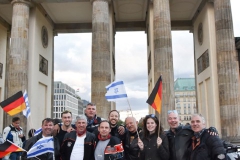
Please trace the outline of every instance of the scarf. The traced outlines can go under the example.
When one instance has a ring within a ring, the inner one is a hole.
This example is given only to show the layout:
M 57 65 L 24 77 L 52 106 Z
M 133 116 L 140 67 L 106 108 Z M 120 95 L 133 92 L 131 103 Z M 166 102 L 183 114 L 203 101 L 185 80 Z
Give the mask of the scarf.
M 110 133 L 106 138 L 102 138 L 99 132 L 98 137 L 98 139 L 102 141 L 104 141 L 111 138 L 111 137 Z
M 86 129 L 82 132 L 75 131 L 77 132 L 77 136 L 79 136 L 79 137 L 86 133 Z

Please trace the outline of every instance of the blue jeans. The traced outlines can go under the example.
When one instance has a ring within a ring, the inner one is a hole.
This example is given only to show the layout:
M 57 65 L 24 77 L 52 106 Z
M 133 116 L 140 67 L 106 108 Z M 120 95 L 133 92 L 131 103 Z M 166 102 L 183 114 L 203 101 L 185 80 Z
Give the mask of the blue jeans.
M 21 155 L 21 152 L 12 152 L 10 155 L 9 159 L 12 160 L 18 160 Z

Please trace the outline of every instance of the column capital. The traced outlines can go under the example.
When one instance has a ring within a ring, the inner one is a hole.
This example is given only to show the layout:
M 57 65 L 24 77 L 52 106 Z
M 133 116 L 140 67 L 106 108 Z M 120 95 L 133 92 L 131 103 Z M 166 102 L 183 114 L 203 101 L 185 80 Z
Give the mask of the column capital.
M 101 1 L 106 2 L 110 4 L 111 4 L 111 1 L 113 0 L 90 0 L 91 4 L 95 1 Z
M 11 3 L 13 5 L 16 3 L 22 3 L 28 5 L 30 7 L 34 6 L 33 5 L 32 1 L 31 3 L 32 0 L 12 0 Z

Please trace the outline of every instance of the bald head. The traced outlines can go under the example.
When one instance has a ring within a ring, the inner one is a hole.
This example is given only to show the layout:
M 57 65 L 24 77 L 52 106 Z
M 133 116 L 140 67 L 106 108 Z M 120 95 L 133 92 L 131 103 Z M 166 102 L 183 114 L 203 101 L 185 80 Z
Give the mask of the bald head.
M 131 133 L 135 133 L 137 130 L 137 123 L 135 118 L 133 117 L 128 117 L 125 119 L 125 123 L 127 128 Z

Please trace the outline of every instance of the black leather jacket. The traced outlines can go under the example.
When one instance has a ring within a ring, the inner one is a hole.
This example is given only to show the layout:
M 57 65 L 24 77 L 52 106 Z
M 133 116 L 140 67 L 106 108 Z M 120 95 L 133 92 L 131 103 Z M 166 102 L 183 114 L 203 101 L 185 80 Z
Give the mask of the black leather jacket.
M 184 126 L 180 125 L 179 127 L 175 129 L 175 134 L 170 130 L 166 132 L 166 134 L 168 138 L 169 143 L 170 159 L 168 160 L 187 160 L 188 158 L 187 153 L 188 149 L 191 144 L 191 139 L 193 135 L 193 131 L 192 131 L 190 126 Z
M 125 139 L 123 143 L 124 144 L 124 148 L 125 156 L 126 160 L 140 160 L 140 149 L 138 145 L 138 137 L 137 132 L 133 133 L 132 133 L 128 131 L 126 133 Z M 139 136 L 142 137 L 142 132 L 139 132 Z M 130 144 L 130 139 L 133 139 L 131 143 Z
M 155 134 L 151 134 L 153 135 L 150 135 L 146 138 L 142 138 L 142 141 L 144 145 L 144 147 L 143 151 L 140 151 L 140 159 L 143 160 L 169 160 L 169 147 L 168 140 L 165 134 L 160 134 L 160 138 L 162 139 L 162 143 L 157 149 L 157 140 L 158 136 Z
M 192 145 L 189 150 L 190 154 L 189 153 L 190 160 L 226 160 L 226 151 L 223 145 L 223 141 L 217 136 L 212 136 L 209 134 L 207 129 L 205 129 L 199 138 L 195 140 L 196 142 L 201 143 L 198 145 L 193 149 Z
M 96 129 L 97 131 L 98 126 L 101 121 L 101 117 L 99 117 L 95 115 L 94 119 L 93 120 L 89 120 L 88 118 L 88 123 L 86 128 L 88 132 L 93 133 Z
M 64 160 L 69 160 L 71 156 L 72 150 L 75 143 L 77 137 L 76 136 L 76 131 L 72 131 L 72 132 L 65 134 L 65 136 L 62 143 L 60 151 L 61 155 L 61 159 Z M 84 140 L 84 153 L 83 160 L 94 160 L 94 151 L 95 135 L 89 132 L 86 132 L 86 136 Z

